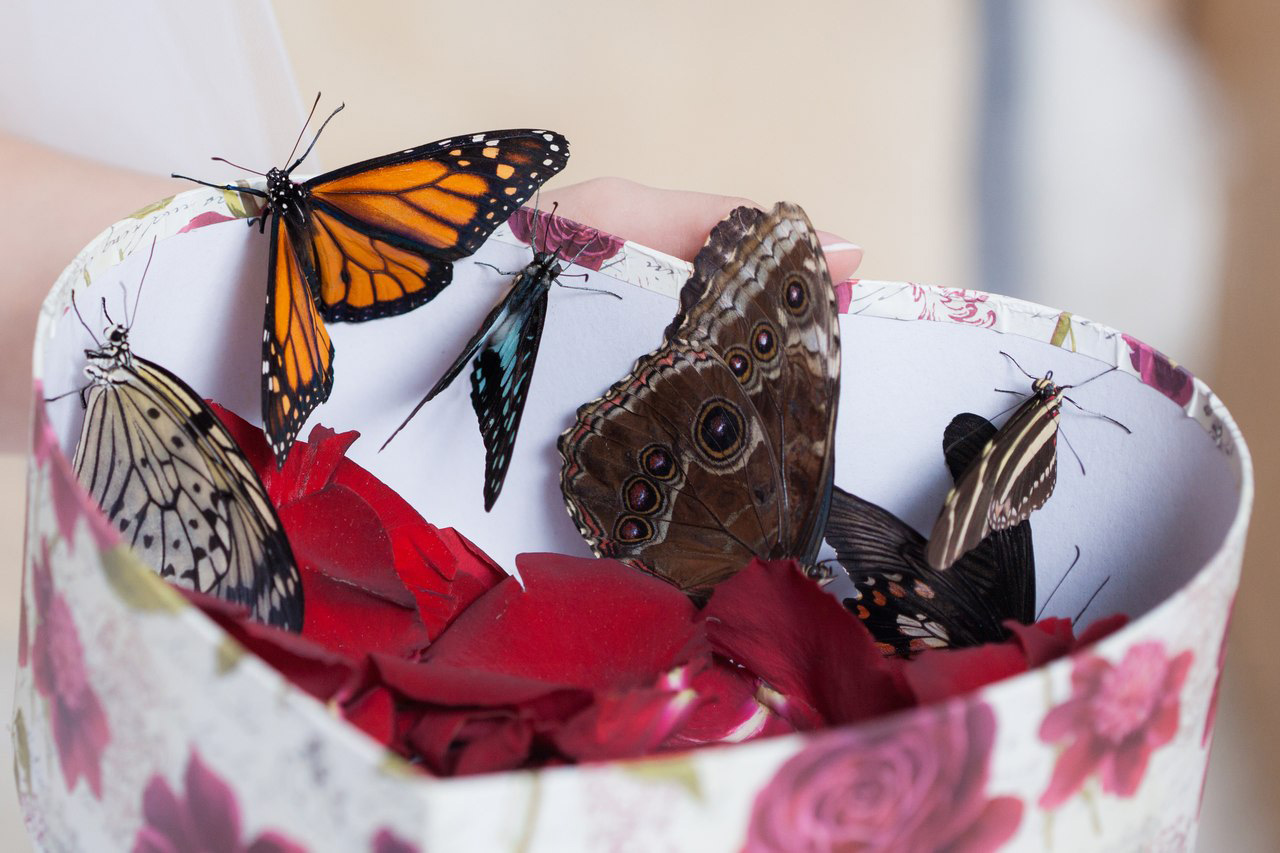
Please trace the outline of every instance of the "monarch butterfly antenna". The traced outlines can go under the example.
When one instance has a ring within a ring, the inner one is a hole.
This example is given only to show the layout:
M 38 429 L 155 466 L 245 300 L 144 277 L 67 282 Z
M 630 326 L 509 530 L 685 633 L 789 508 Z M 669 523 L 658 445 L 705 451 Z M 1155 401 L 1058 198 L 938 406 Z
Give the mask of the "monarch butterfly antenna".
M 71 301 L 73 309 L 82 326 L 83 326 L 98 347 L 101 343 L 94 332 L 85 321 L 77 306 L 74 288 L 71 293 Z
M 248 187 L 226 184 L 218 184 L 175 173 L 171 173 L 171 177 L 176 179 L 185 180 L 200 185 L 225 191 L 236 192 L 251 195 L 262 198 L 266 198 L 267 194 L 264 190 Z
M 1012 362 L 1017 368 L 1021 372 L 1030 379 L 1034 381 L 1038 380 L 1040 378 L 1027 372 L 1017 361 L 1013 356 L 1006 352 L 1000 350 L 1000 354 L 1004 356 Z M 1051 373 L 1048 375 L 1051 377 Z
M 317 131 L 312 141 L 308 147 L 298 159 L 292 163 L 286 171 L 286 175 L 290 173 L 299 165 L 303 162 L 310 153 L 323 131 L 331 120 L 335 116 L 344 109 L 345 104 L 340 104 L 330 115 L 324 122 Z
M 225 163 L 235 168 L 254 174 L 265 177 L 265 173 L 240 165 L 220 156 L 213 156 L 211 160 Z
M 1114 418 L 1105 414 L 1088 409 L 1082 406 L 1068 396 L 1063 395 L 1063 398 L 1069 402 L 1079 410 L 1089 415 L 1103 419 L 1121 428 L 1128 434 L 1132 435 L 1132 430 L 1121 422 Z
M 1111 576 L 1109 574 L 1090 597 L 1084 606 L 1072 620 L 1072 627 L 1073 629 L 1096 598 L 1109 581 Z
M 294 156 L 307 128 L 314 117 L 317 108 L 322 95 L 320 91 L 317 95 L 309 112 L 307 118 L 302 126 L 288 157 L 285 158 L 285 162 L 293 161 Z
M 1039 621 L 1046 608 L 1065 580 L 1077 563 L 1081 554 L 1081 550 L 1078 545 L 1075 546 L 1075 556 L 1068 568 L 1063 574 L 1053 588 L 1037 613 L 1035 617 L 1035 621 Z
M 1065 385 L 1059 387 L 1063 389 L 1078 388 L 1100 378 L 1118 370 L 1118 365 L 1113 365 L 1113 366 L 1087 379 L 1082 382 L 1071 385 Z
M 131 317 L 129 314 L 126 300 L 126 327 L 131 330 L 135 319 L 140 301 L 140 296 L 148 274 L 149 268 L 154 256 L 154 252 L 157 238 L 153 237 L 147 262 L 140 279 L 138 288 L 136 293 Z

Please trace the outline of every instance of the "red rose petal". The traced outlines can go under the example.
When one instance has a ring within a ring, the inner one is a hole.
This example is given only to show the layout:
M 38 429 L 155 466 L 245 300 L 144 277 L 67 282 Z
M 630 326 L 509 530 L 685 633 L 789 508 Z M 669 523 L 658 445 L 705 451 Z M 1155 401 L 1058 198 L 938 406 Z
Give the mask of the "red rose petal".
M 713 665 L 694 676 L 691 685 L 700 700 L 687 719 L 662 747 L 665 749 L 675 749 L 709 743 L 738 742 L 796 731 L 794 727 L 756 697 L 760 680 L 751 673 L 716 656 Z
M 183 594 L 240 644 L 287 677 L 291 682 L 321 701 L 329 701 L 355 682 L 361 669 L 356 660 L 334 652 L 305 637 L 248 619 L 248 609 L 214 597 L 183 588 L 178 589 Z
M 375 687 L 353 701 L 343 704 L 343 715 L 348 721 L 384 745 L 389 746 L 393 743 L 396 734 L 394 698 L 391 692 L 381 687 Z
M 654 750 L 687 720 L 696 707 L 697 699 L 694 690 L 631 690 L 623 693 L 599 695 L 594 703 L 555 732 L 554 741 L 564 755 L 578 761 L 607 760 L 642 756 Z
M 703 613 L 711 643 L 718 653 L 748 668 L 788 700 L 782 715 L 798 728 L 807 729 L 858 721 L 907 706 L 910 701 L 901 683 L 861 622 L 837 601 L 804 575 L 793 561 L 764 562 L 754 559 L 747 567 L 716 587 Z
M 902 665 L 903 677 L 920 704 L 936 702 L 971 691 L 1004 678 L 1028 671 L 1025 653 L 1013 643 L 1000 643 L 968 648 L 927 650 Z
M 516 558 L 524 588 L 514 579 L 504 580 L 473 603 L 425 653 L 424 662 L 528 678 L 552 684 L 595 690 L 614 690 L 652 685 L 657 677 L 705 652 L 705 644 L 694 624 L 695 608 L 685 595 L 670 584 L 613 561 L 527 553 Z

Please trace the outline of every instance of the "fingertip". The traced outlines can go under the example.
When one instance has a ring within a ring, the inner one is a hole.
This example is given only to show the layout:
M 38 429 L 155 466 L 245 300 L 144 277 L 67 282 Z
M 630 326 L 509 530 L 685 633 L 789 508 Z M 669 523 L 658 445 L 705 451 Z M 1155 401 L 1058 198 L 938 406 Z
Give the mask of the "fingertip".
M 829 273 L 834 284 L 852 278 L 861 262 L 864 250 L 858 245 L 829 232 L 819 231 L 818 235 L 827 261 Z

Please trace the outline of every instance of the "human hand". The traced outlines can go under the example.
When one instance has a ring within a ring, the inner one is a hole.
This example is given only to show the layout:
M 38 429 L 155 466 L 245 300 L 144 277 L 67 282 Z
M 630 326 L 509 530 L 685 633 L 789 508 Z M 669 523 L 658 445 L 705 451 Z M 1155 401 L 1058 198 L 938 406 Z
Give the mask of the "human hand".
M 543 209 L 556 202 L 560 215 L 691 262 L 714 226 L 735 208 L 743 205 L 760 206 L 746 199 L 702 193 L 658 189 L 621 178 L 605 177 L 543 192 L 539 201 Z M 828 232 L 818 231 L 832 280 L 836 284 L 851 277 L 862 260 L 861 247 Z

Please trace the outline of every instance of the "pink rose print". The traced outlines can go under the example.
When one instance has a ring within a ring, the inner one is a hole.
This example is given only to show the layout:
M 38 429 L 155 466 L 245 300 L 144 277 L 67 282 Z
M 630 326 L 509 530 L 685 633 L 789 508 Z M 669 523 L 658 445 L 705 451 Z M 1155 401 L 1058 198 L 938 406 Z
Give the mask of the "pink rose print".
M 995 850 L 1017 832 L 1024 805 L 1015 797 L 988 798 L 985 791 L 997 720 L 988 705 L 975 702 L 954 702 L 922 709 L 879 725 L 839 731 L 815 738 L 809 746 L 786 762 L 755 800 L 745 851 L 906 851 L 963 850 L 972 853 Z
M 371 853 L 420 853 L 420 848 L 416 845 L 406 841 L 384 827 L 374 837 L 371 844 Z
M 42 384 L 38 380 L 34 384 L 35 397 L 33 421 L 33 454 L 38 464 L 48 469 L 48 478 L 59 532 L 70 548 L 74 546 L 75 523 L 83 516 L 98 548 L 105 549 L 119 543 L 119 535 L 110 525 L 105 516 L 91 501 L 80 486 L 68 460 L 62 451 L 47 416 Z
M 1180 366 L 1163 354 L 1146 344 L 1128 335 L 1121 335 L 1129 347 L 1131 364 L 1141 377 L 1144 383 L 1160 391 L 1180 406 L 1186 406 L 1193 394 L 1193 375 L 1185 368 Z
M 48 701 L 50 723 L 67 789 L 72 791 L 78 779 L 84 778 L 95 798 L 101 798 L 101 754 L 110 737 L 107 720 L 97 695 L 90 686 L 84 664 L 82 647 L 72 613 L 64 598 L 55 592 L 49 562 L 49 547 L 47 541 L 41 540 L 41 556 L 34 562 L 32 576 L 36 605 L 37 626 L 30 653 L 35 687 Z
M 911 284 L 913 300 L 921 305 L 918 319 L 943 320 L 981 327 L 993 327 L 996 319 L 996 311 L 986 304 L 989 298 L 987 294 L 975 291 L 951 288 L 934 288 Z
M 1179 718 L 1179 694 L 1193 659 L 1191 651 L 1185 651 L 1170 660 L 1160 642 L 1146 642 L 1133 645 L 1117 665 L 1099 657 L 1086 656 L 1077 661 L 1072 676 L 1072 697 L 1048 711 L 1038 734 L 1045 743 L 1070 742 L 1058 758 L 1050 783 L 1038 802 L 1045 808 L 1055 808 L 1081 789 L 1088 776 L 1098 773 L 1103 791 L 1128 798 L 1137 791 L 1152 752 L 1175 737 Z
M 242 842 L 239 810 L 232 789 L 202 763 L 198 754 L 192 751 L 184 775 L 185 797 L 176 795 L 161 775 L 153 775 L 143 794 L 142 808 L 144 823 L 135 839 L 133 853 L 179 853 L 183 851 L 200 851 L 204 853 L 305 853 L 305 848 L 272 831 L 263 832 L 250 842 Z
M 624 240 L 596 229 L 553 214 L 546 211 L 538 211 L 536 230 L 541 250 L 557 252 L 560 258 L 573 261 L 584 268 L 599 271 L 604 263 L 616 255 L 624 245 Z M 533 234 L 534 212 L 528 208 L 520 208 L 508 220 L 511 230 L 518 240 L 530 244 Z

